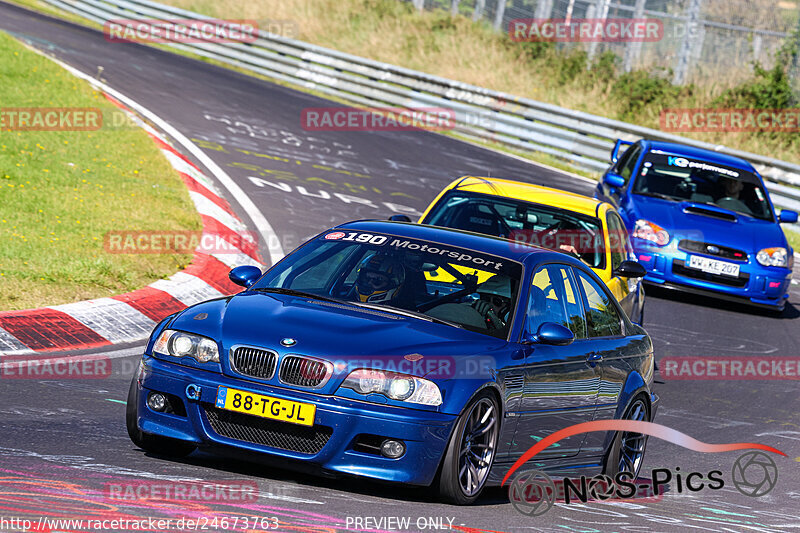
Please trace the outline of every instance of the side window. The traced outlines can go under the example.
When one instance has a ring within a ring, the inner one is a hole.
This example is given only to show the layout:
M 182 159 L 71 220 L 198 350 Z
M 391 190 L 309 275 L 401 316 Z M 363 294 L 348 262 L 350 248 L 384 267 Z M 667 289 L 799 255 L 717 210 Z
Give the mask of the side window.
M 575 283 L 571 268 L 560 266 L 558 270 L 561 277 L 564 288 L 565 296 L 565 305 L 567 317 L 567 323 L 563 324 L 570 329 L 575 335 L 576 339 L 586 339 L 586 325 L 583 312 L 580 301 L 581 299 L 580 292 Z
M 620 316 L 608 293 L 586 274 L 576 269 L 576 274 L 580 282 L 586 297 L 585 303 L 586 307 L 585 317 L 588 328 L 589 337 L 602 337 L 622 335 L 622 325 Z
M 585 328 L 582 317 L 578 291 L 569 273 L 568 267 L 557 265 L 547 265 L 539 270 L 534 276 L 531 289 L 527 314 L 527 332 L 534 335 L 544 322 L 553 322 L 565 326 L 572 330 L 577 339 L 585 338 Z
M 613 167 L 613 171 L 619 173 L 619 170 L 625 165 L 635 149 L 635 145 L 629 145 L 625 150 L 614 165 Z
M 620 163 L 618 166 L 618 173 L 624 178 L 627 183 L 633 174 L 635 167 L 641 151 L 640 145 L 634 143 L 624 155 L 625 160 L 620 159 Z
M 618 268 L 620 264 L 628 258 L 627 248 L 628 234 L 619 216 L 613 211 L 607 212 L 607 227 L 610 243 L 611 263 L 612 271 Z

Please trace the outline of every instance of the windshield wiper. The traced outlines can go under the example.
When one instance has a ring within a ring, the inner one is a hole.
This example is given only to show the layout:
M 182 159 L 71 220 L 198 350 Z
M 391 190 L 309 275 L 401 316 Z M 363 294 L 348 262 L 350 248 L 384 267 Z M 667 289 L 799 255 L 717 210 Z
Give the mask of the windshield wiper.
M 311 293 L 292 289 L 282 288 L 261 287 L 248 290 L 254 291 L 281 294 L 293 296 L 304 297 L 327 302 L 343 304 L 351 304 L 353 303 L 332 298 L 321 296 Z
M 358 307 L 365 307 L 377 310 L 382 310 L 393 313 L 409 317 L 417 318 L 431 322 L 447 325 L 461 329 L 465 328 L 460 324 L 446 320 L 430 316 L 423 313 L 398 308 L 391 306 L 372 304 L 362 302 L 352 303 Z
M 661 193 L 649 192 L 635 192 L 635 194 L 649 197 L 653 197 L 670 201 L 675 202 L 680 201 L 675 198 Z

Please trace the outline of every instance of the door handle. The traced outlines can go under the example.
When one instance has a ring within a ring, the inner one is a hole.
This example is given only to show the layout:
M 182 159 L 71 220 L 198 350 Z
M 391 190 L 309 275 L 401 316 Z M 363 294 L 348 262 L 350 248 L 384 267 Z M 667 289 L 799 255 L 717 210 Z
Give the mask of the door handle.
M 602 362 L 603 358 L 602 354 L 595 352 L 590 354 L 589 354 L 586 360 L 587 363 L 592 367 L 593 367 L 598 363 Z

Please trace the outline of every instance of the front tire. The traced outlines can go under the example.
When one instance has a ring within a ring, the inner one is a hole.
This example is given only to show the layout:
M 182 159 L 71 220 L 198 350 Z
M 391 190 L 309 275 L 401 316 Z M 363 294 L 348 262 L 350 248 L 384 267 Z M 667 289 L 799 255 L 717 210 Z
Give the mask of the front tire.
M 197 446 L 192 443 L 160 436 L 150 434 L 142 432 L 138 426 L 138 402 L 137 377 L 134 376 L 129 389 L 126 408 L 126 426 L 128 434 L 132 442 L 138 447 L 147 452 L 164 456 L 178 458 L 187 456 L 195 450 Z
M 500 409 L 494 396 L 487 390 L 476 396 L 464 411 L 455 427 L 445 454 L 438 482 L 438 493 L 441 500 L 448 503 L 459 505 L 468 505 L 476 501 L 482 491 L 494 461 L 499 433 Z

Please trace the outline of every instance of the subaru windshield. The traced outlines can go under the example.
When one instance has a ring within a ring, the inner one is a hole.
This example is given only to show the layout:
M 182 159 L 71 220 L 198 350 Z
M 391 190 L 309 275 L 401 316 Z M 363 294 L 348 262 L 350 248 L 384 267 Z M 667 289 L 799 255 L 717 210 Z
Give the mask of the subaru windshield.
M 393 313 L 434 321 L 505 339 L 511 326 L 522 272 L 521 264 L 504 258 L 434 242 L 381 234 L 342 230 L 331 230 L 303 246 L 265 274 L 250 290 L 282 292 L 350 303 L 357 306 L 380 308 Z
M 645 156 L 640 172 L 632 188 L 635 194 L 660 198 L 672 201 L 686 201 L 714 206 L 751 217 L 773 221 L 773 215 L 764 188 L 756 175 L 745 170 L 657 152 L 651 152 Z

